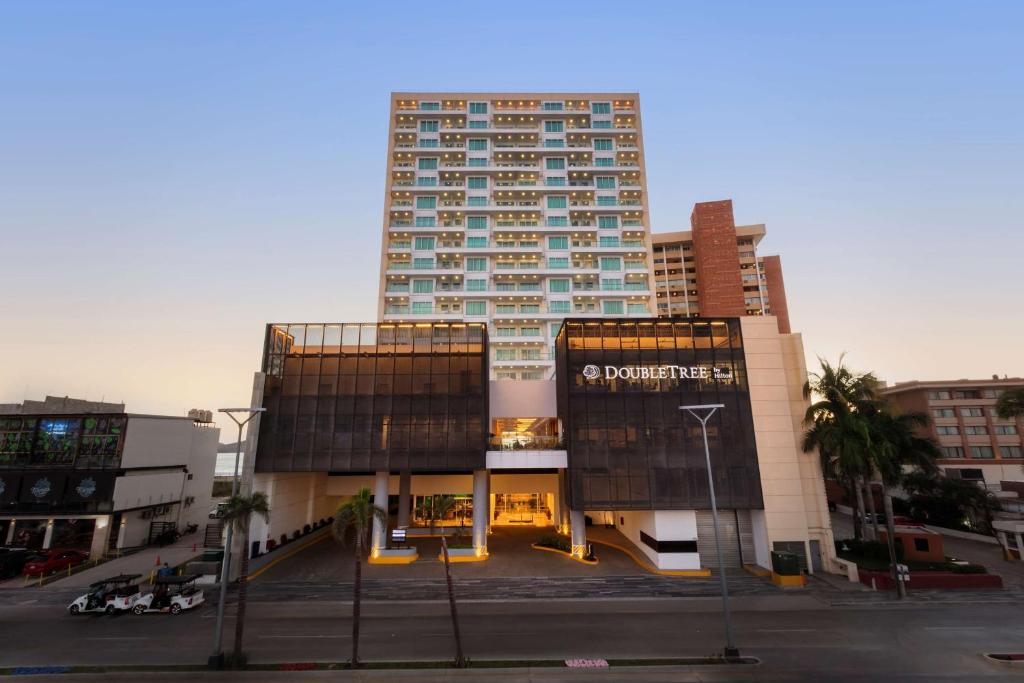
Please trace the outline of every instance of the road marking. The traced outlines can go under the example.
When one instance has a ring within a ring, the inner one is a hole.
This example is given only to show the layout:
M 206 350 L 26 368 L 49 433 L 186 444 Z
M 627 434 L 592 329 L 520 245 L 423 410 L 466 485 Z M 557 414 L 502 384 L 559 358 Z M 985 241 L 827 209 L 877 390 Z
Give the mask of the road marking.
M 817 629 L 801 629 L 757 629 L 757 632 L 768 633 L 788 633 L 811 632 Z
M 316 634 L 312 635 L 298 634 L 265 634 L 263 635 L 258 635 L 259 638 L 300 638 L 307 639 L 311 638 L 330 639 L 344 639 L 351 638 L 351 636 L 345 635 L 330 635 Z
M 934 626 L 930 627 L 924 627 L 924 630 L 983 630 L 989 628 L 982 626 Z
M 148 640 L 152 638 L 148 637 L 137 637 L 115 636 L 111 636 L 109 637 L 86 637 L 85 640 L 115 640 L 119 641 L 128 640 Z

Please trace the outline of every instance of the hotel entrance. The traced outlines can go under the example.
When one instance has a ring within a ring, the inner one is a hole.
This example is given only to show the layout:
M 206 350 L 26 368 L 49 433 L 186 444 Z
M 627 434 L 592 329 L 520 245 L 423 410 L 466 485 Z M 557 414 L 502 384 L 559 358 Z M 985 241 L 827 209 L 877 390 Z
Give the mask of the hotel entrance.
M 553 507 L 552 493 L 500 493 L 494 495 L 493 518 L 493 526 L 550 526 L 554 524 L 552 511 Z

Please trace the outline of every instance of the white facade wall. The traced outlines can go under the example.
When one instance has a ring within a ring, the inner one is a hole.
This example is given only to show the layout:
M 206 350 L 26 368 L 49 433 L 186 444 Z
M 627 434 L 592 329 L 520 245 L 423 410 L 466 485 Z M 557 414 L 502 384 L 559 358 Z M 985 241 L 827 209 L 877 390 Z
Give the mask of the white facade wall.
M 659 553 L 641 540 L 641 532 L 658 541 L 696 541 L 697 537 L 696 513 L 692 510 L 659 510 L 657 511 L 617 511 L 613 513 L 616 528 L 644 553 L 652 563 L 660 569 L 673 570 L 700 569 L 699 553 Z

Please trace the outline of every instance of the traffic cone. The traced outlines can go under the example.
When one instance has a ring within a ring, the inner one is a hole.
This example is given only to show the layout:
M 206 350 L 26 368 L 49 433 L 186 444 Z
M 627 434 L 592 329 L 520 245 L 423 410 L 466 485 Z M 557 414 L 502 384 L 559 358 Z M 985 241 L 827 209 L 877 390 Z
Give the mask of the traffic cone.
M 161 556 L 157 555 L 154 567 L 155 566 L 159 567 L 161 563 L 160 561 L 160 557 Z

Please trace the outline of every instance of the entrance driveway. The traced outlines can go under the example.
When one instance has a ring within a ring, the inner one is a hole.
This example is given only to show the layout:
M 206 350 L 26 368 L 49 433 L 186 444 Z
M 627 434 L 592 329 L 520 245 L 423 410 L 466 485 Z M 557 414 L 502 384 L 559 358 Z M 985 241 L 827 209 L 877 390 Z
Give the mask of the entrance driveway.
M 598 545 L 594 548 L 600 563 L 592 566 L 579 563 L 560 554 L 531 549 L 530 545 L 545 536 L 554 534 L 554 529 L 507 527 L 495 527 L 488 539 L 489 560 L 481 562 L 452 564 L 453 574 L 465 578 L 521 577 L 584 577 L 647 574 L 629 556 L 613 548 Z M 259 582 L 293 582 L 297 581 L 324 582 L 350 581 L 353 577 L 354 566 L 352 549 L 335 541 L 328 535 L 325 539 L 274 565 L 255 580 Z M 409 543 L 417 548 L 421 559 L 410 565 L 363 565 L 363 576 L 368 579 L 402 579 L 443 577 L 443 569 L 438 559 L 440 540 L 436 538 L 416 538 Z

